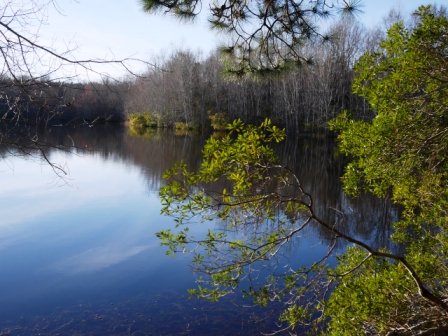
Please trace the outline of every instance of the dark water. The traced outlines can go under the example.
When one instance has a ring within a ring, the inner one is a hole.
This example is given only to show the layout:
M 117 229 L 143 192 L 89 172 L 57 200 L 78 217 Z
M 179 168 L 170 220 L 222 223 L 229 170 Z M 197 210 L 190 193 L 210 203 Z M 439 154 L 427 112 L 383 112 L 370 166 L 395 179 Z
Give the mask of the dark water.
M 62 165 L 67 175 L 59 178 L 48 165 L 40 163 L 39 155 L 23 158 L 2 152 L 3 158 L 0 162 L 0 268 L 0 331 L 12 335 L 214 335 L 249 335 L 276 329 L 275 311 L 248 307 L 251 303 L 242 301 L 236 296 L 214 303 L 188 299 L 186 289 L 195 287 L 195 279 L 188 265 L 189 255 L 177 255 L 174 259 L 165 255 L 165 249 L 160 247 L 154 233 L 173 226 L 173 220 L 159 215 L 160 207 L 158 196 L 162 173 L 182 158 L 193 170 L 200 164 L 201 152 L 205 137 L 177 136 L 168 131 L 158 131 L 144 138 L 131 137 L 125 127 L 107 125 L 67 130 L 54 128 L 41 134 L 52 144 L 69 146 L 74 143 L 78 148 L 67 152 L 49 148 L 47 154 L 51 161 Z M 397 211 L 387 203 L 368 196 L 353 200 L 343 195 L 339 179 L 344 163 L 334 152 L 332 140 L 293 138 L 276 149 L 283 162 L 297 171 L 305 190 L 313 194 L 319 214 L 330 223 L 342 211 L 346 217 L 346 230 L 359 238 L 384 246 L 390 233 L 388 223 L 397 218 Z M 291 253 L 300 255 L 299 263 L 309 263 L 325 251 L 330 235 L 316 227 L 308 233 L 307 240 L 298 242 L 291 249 Z M 193 227 L 193 233 L 199 235 L 215 225 L 211 223 Z

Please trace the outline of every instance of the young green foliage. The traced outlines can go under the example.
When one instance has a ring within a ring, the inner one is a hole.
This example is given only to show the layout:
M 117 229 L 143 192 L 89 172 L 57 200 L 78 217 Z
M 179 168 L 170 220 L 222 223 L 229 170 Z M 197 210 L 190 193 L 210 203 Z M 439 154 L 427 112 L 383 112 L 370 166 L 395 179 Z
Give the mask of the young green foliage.
M 330 128 L 339 132 L 338 139 L 341 151 L 353 159 L 346 168 L 343 180 L 346 192 L 356 196 L 362 188 L 380 197 L 389 197 L 404 207 L 401 220 L 394 226 L 395 232 L 392 238 L 406 246 L 404 258 L 412 267 L 428 291 L 441 300 L 432 301 L 423 298 L 401 263 L 378 259 L 371 259 L 342 279 L 330 301 L 328 312 L 332 318 L 329 329 L 333 335 L 384 334 L 393 331 L 409 336 L 430 330 L 437 331 L 447 325 L 446 297 L 447 293 L 448 203 L 448 164 L 447 160 L 448 146 L 448 64 L 447 51 L 448 18 L 431 14 L 431 8 L 422 6 L 415 14 L 420 20 L 414 31 L 408 31 L 402 23 L 395 24 L 389 31 L 386 39 L 381 43 L 379 52 L 365 54 L 354 67 L 358 74 L 353 86 L 354 92 L 366 98 L 377 115 L 371 122 L 352 120 L 346 112 L 330 123 Z M 352 269 L 362 258 L 359 250 L 350 250 L 342 259 L 337 273 Z
M 167 254 L 174 255 L 175 251 L 192 252 L 196 272 L 203 275 L 199 283 L 208 283 L 190 291 L 190 295 L 207 298 L 214 301 L 231 292 L 240 285 L 241 281 L 251 277 L 262 269 L 277 264 L 282 258 L 282 249 L 294 235 L 303 230 L 310 221 L 310 199 L 291 172 L 278 164 L 278 160 L 269 144 L 283 140 L 285 136 L 284 131 L 271 124 L 270 120 L 266 120 L 259 126 L 247 125 L 238 120 L 228 126 L 228 133 L 221 139 L 210 138 L 206 143 L 203 150 L 203 162 L 197 172 L 190 172 L 183 163 L 179 163 L 165 173 L 164 178 L 171 181 L 159 191 L 163 206 L 161 213 L 175 217 L 177 231 L 165 230 L 157 234 L 161 241 L 168 249 Z M 314 285 L 321 282 L 309 280 L 321 276 L 322 267 L 315 265 L 310 268 L 272 275 L 266 282 L 256 283 L 249 282 L 242 294 L 253 299 L 255 304 L 266 306 L 271 300 L 278 300 L 284 297 L 293 297 L 292 302 L 297 302 L 305 297 Z M 217 220 L 225 227 L 221 230 L 213 231 L 209 230 L 205 237 L 197 238 L 190 235 L 187 225 L 196 218 L 200 221 Z M 309 319 L 308 308 L 303 308 L 302 318 Z M 303 287 L 298 291 L 299 285 L 307 282 L 313 283 L 307 288 Z M 293 327 L 299 322 L 291 323 L 291 318 L 284 317 Z M 288 216 L 296 220 L 288 220 Z M 298 314 L 296 309 L 294 316 Z
M 171 181 L 160 190 L 164 214 L 175 216 L 178 231 L 165 230 L 157 234 L 171 255 L 179 251 L 192 251 L 196 271 L 204 276 L 199 280 L 205 284 L 189 292 L 194 296 L 216 300 L 234 290 L 247 279 L 243 294 L 264 307 L 274 300 L 285 303 L 280 319 L 288 325 L 283 331 L 296 330 L 302 324 L 315 334 L 344 335 L 428 335 L 446 332 L 448 328 L 448 291 L 447 190 L 447 112 L 448 100 L 447 43 L 448 23 L 446 17 L 435 17 L 428 7 L 421 7 L 417 15 L 421 16 L 418 26 L 410 33 L 400 23 L 392 27 L 379 52 L 364 55 L 355 67 L 359 74 L 354 85 L 354 91 L 368 100 L 378 116 L 370 122 L 351 120 L 346 112 L 330 124 L 332 129 L 338 131 L 341 150 L 354 159 L 347 167 L 343 180 L 347 192 L 355 196 L 363 188 L 381 197 L 390 196 L 404 207 L 402 219 L 395 225 L 394 240 L 403 243 L 404 253 L 397 254 L 384 250 L 378 250 L 338 229 L 338 225 L 330 225 L 315 215 L 312 197 L 303 190 L 296 175 L 285 167 L 281 166 L 269 144 L 284 139 L 284 132 L 265 120 L 259 127 L 236 121 L 228 127 L 229 133 L 221 139 L 208 139 L 203 151 L 203 162 L 197 172 L 190 172 L 183 163 L 177 164 L 163 176 Z M 312 222 L 334 234 L 334 245 L 329 247 L 327 254 L 310 266 L 279 272 L 287 263 L 281 252 Z M 186 225 L 194 218 L 204 221 L 217 219 L 222 227 L 199 238 L 192 237 Z M 340 255 L 336 269 L 329 269 L 327 262 L 339 238 L 355 245 Z M 254 281 L 261 270 L 270 270 L 270 277 Z

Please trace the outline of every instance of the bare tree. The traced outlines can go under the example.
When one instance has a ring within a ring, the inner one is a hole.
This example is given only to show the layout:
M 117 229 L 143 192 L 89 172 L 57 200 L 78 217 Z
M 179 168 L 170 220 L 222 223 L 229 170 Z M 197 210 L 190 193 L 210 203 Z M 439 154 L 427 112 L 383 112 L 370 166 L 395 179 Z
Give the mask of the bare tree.
M 230 81 L 220 76 L 224 70 L 223 58 L 217 52 L 202 60 L 200 56 L 189 51 L 176 50 L 166 58 L 158 61 L 158 66 L 148 70 L 144 79 L 137 79 L 131 83 L 129 93 L 126 100 L 126 113 L 146 112 L 160 117 L 165 125 L 171 125 L 176 122 L 199 123 L 205 127 L 208 123 L 208 111 L 225 112 L 232 119 L 241 119 L 246 122 L 257 123 L 267 117 L 277 124 L 286 127 L 289 132 L 320 131 L 324 129 L 328 121 L 345 109 L 350 110 L 356 118 L 365 119 L 372 115 L 363 99 L 350 93 L 354 74 L 352 67 L 357 58 L 370 47 L 370 32 L 364 29 L 355 20 L 340 20 L 329 28 L 333 36 L 333 43 L 307 43 L 302 46 L 302 53 L 314 55 L 314 64 L 301 69 L 297 69 L 276 79 L 270 78 L 260 81 L 255 81 L 249 77 L 244 77 L 236 81 Z
M 80 81 L 80 75 L 98 75 L 107 80 L 112 79 L 109 75 L 96 70 L 95 66 L 102 64 L 115 64 L 132 74 L 131 66 L 135 59 L 107 60 L 94 58 L 81 60 L 76 58 L 75 53 L 76 47 L 67 46 L 63 51 L 41 43 L 40 29 L 47 19 L 48 10 L 53 7 L 59 11 L 58 4 L 53 0 L 40 1 L 36 0 L 0 0 L 0 146 L 6 146 L 8 151 L 17 154 L 30 155 L 38 150 L 47 162 L 51 164 L 56 171 L 62 172 L 61 168 L 49 161 L 44 152 L 45 147 L 50 145 L 40 139 L 36 128 L 47 124 L 52 120 L 60 119 L 64 112 L 70 109 L 73 103 L 73 97 L 68 96 L 68 82 Z

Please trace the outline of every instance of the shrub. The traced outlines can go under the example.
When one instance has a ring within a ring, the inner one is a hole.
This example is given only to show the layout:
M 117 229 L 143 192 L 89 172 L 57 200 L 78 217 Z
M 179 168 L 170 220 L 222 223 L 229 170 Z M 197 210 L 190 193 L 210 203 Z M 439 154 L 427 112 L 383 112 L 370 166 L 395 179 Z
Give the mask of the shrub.
M 137 127 L 141 127 L 144 128 L 149 127 L 153 128 L 157 127 L 157 120 L 155 116 L 149 112 L 146 112 L 142 113 L 133 113 L 128 115 L 129 119 L 130 125 Z
M 225 130 L 230 121 L 228 115 L 224 112 L 219 112 L 212 115 L 210 115 L 209 118 L 211 121 L 211 126 L 212 126 L 214 130 L 220 131 Z
M 183 130 L 187 131 L 188 129 L 188 125 L 186 123 L 180 122 L 175 122 L 174 125 L 174 129 L 177 130 Z

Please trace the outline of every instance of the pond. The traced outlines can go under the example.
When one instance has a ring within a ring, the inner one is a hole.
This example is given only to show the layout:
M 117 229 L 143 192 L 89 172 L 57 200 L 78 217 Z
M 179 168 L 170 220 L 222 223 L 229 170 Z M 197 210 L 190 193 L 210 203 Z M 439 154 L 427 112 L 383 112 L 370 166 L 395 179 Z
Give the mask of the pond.
M 1 149 L 0 174 L 0 200 L 2 215 L 0 226 L 0 262 L 2 273 L 0 280 L 0 333 L 12 335 L 97 335 L 102 334 L 131 335 L 254 335 L 276 329 L 275 307 L 265 310 L 251 306 L 251 301 L 241 301 L 238 295 L 213 303 L 188 298 L 187 289 L 196 287 L 195 278 L 189 267 L 190 255 L 179 254 L 174 258 L 165 255 L 165 248 L 160 247 L 154 232 L 173 227 L 173 219 L 160 215 L 159 187 L 164 183 L 160 177 L 174 162 L 183 159 L 192 170 L 199 167 L 205 136 L 176 135 L 169 131 L 159 130 L 142 138 L 131 136 L 125 127 L 113 124 L 71 129 L 53 128 L 43 131 L 42 136 L 55 147 L 75 144 L 77 148 L 68 151 L 51 148 L 46 153 L 49 159 L 63 167 L 66 175 L 59 176 L 37 156 L 23 158 Z M 282 161 L 297 172 L 305 189 L 314 196 L 318 213 L 329 222 L 341 210 L 347 215 L 347 229 L 356 236 L 381 246 L 386 244 L 391 228 L 377 223 L 389 223 L 397 218 L 399 212 L 388 203 L 368 196 L 353 200 L 343 195 L 339 178 L 343 171 L 343 160 L 335 154 L 333 141 L 327 139 L 293 138 L 275 149 Z M 317 229 L 309 233 L 308 240 L 291 249 L 292 255 L 300 255 L 300 263 L 309 263 L 326 250 L 328 233 Z M 213 227 L 214 223 L 195 226 L 198 235 Z

